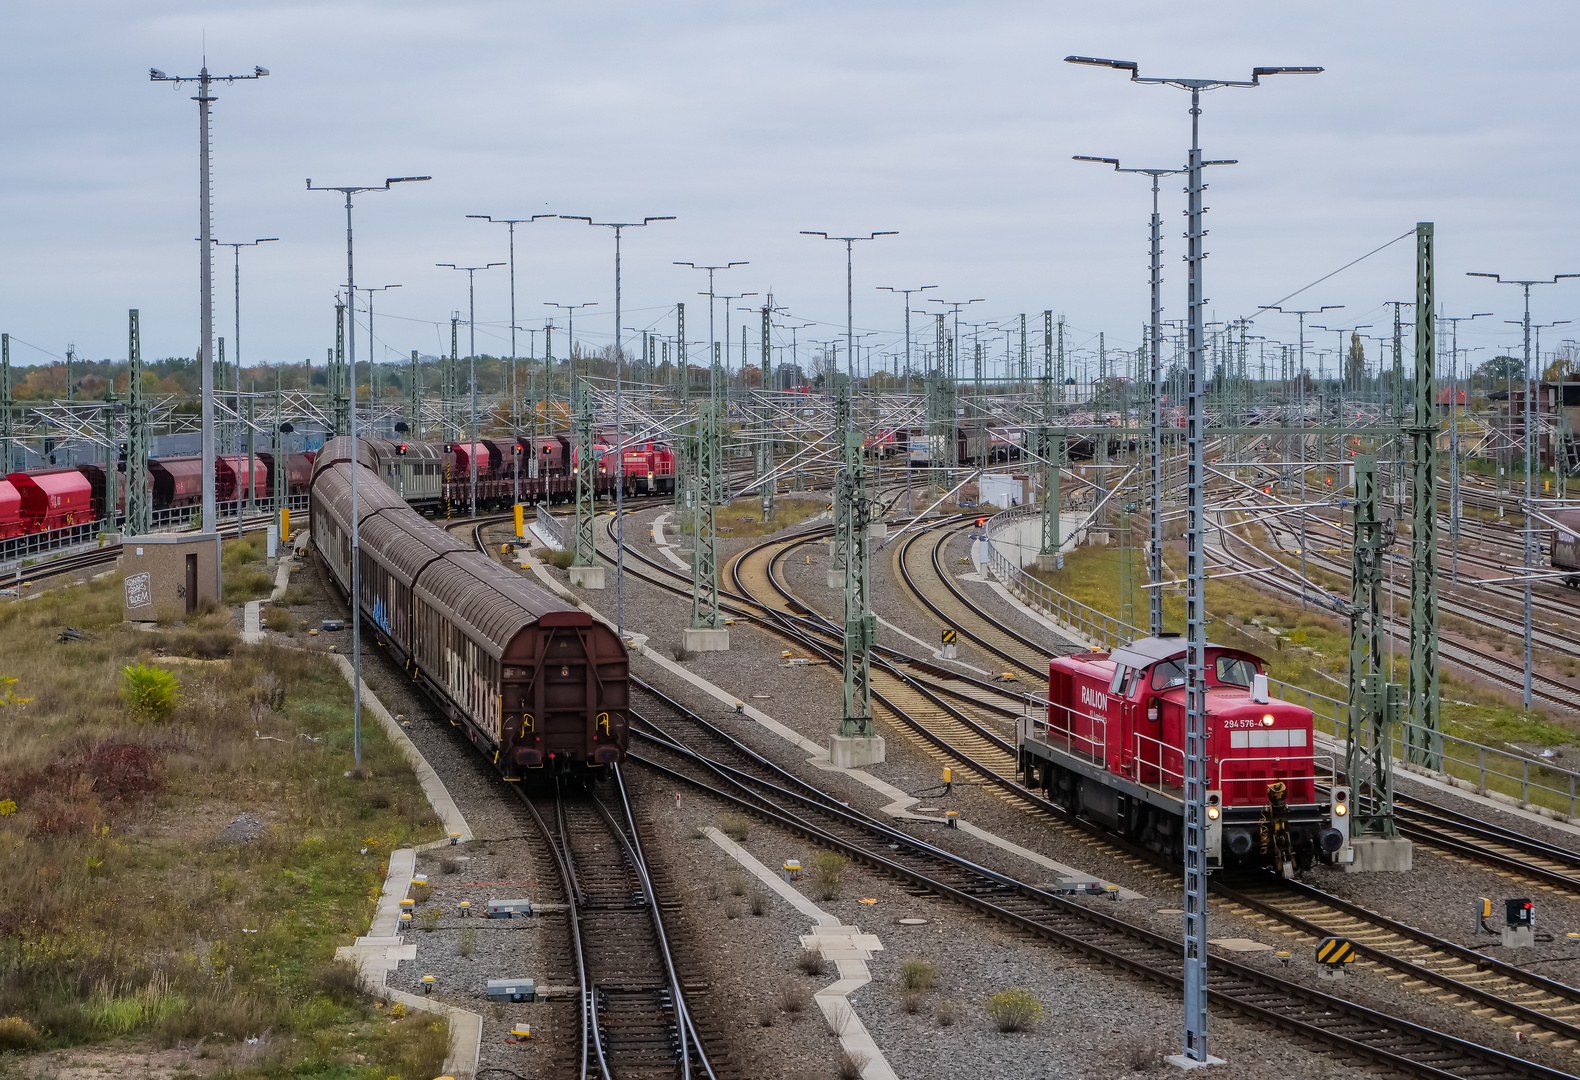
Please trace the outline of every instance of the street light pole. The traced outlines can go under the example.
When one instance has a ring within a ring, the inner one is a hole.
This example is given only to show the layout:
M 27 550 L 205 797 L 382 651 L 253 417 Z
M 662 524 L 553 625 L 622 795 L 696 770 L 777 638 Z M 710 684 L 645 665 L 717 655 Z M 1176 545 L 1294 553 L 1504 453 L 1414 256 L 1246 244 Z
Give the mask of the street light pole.
M 360 664 L 359 517 L 356 386 L 355 373 L 355 335 L 351 334 L 348 354 L 351 388 L 348 435 L 351 446 L 351 574 L 350 603 L 352 619 L 353 667 L 353 742 L 354 764 L 360 770 L 361 758 L 361 671 Z M 353 196 L 364 192 L 387 191 L 396 183 L 428 181 L 430 176 L 387 178 L 382 185 L 332 186 L 314 186 L 309 177 L 306 182 L 306 191 L 333 191 L 343 194 L 346 216 L 347 275 L 346 286 L 348 298 L 355 295 L 352 224 Z
M 260 238 L 250 242 L 225 242 L 214 238 L 213 243 L 218 246 L 230 246 L 234 251 L 234 303 L 233 352 L 236 374 L 235 400 L 236 404 L 236 429 L 238 433 L 236 451 L 240 453 L 241 405 L 241 376 L 242 364 L 240 342 L 240 250 L 244 247 L 257 246 L 269 242 L 276 242 L 279 238 Z M 253 464 L 249 457 L 248 502 L 250 508 L 255 496 L 255 486 L 252 476 Z M 243 534 L 243 517 L 240 507 L 241 494 L 238 489 L 237 535 L 239 539 Z
M 1532 432 L 1533 428 L 1531 367 L 1532 349 L 1530 311 L 1530 290 L 1533 285 L 1553 284 L 1563 279 L 1580 277 L 1580 274 L 1558 274 L 1549 279 L 1504 279 L 1497 273 L 1467 272 L 1467 276 L 1488 277 L 1498 283 L 1518 285 L 1522 288 L 1524 304 L 1523 318 L 1517 324 L 1522 326 L 1524 343 L 1523 353 L 1525 470 L 1525 499 L 1523 509 L 1523 627 L 1524 655 L 1522 692 L 1523 708 L 1530 710 L 1533 698 L 1532 620 L 1532 593 L 1531 576 L 1533 565 L 1531 503 L 1533 498 L 1532 451 L 1533 447 Z
M 615 241 L 615 270 L 614 353 L 616 377 L 616 423 L 615 440 L 616 473 L 616 572 L 617 634 L 623 636 L 623 570 L 624 566 L 623 503 L 624 474 L 623 391 L 622 303 L 621 282 L 621 244 L 623 229 L 629 227 L 644 227 L 653 221 L 674 220 L 674 216 L 649 216 L 635 222 L 598 222 L 587 216 L 559 215 L 568 220 L 581 220 L 593 226 L 612 228 Z
M 1161 221 L 1159 209 L 1159 182 L 1161 177 L 1186 172 L 1184 168 L 1122 168 L 1118 159 L 1075 155 L 1075 160 L 1111 164 L 1115 171 L 1148 175 L 1151 180 L 1152 210 L 1150 226 L 1150 323 L 1149 332 L 1152 466 L 1150 472 L 1151 496 L 1149 570 L 1149 630 L 1155 636 L 1163 633 L 1162 486 L 1163 464 L 1161 368 L 1160 357 L 1162 336 L 1161 303 Z M 1203 165 L 1233 164 L 1232 159 L 1202 162 Z
M 844 618 L 843 651 L 844 710 L 839 729 L 839 737 L 876 740 L 871 708 L 870 653 L 875 637 L 875 617 L 871 611 L 867 561 L 868 537 L 863 436 L 856 427 L 851 399 L 858 370 L 854 353 L 853 306 L 853 243 L 873 240 L 882 235 L 897 235 L 896 231 L 874 231 L 865 236 L 832 236 L 825 232 L 802 230 L 802 234 L 816 236 L 845 244 L 847 259 L 847 380 L 836 396 L 835 429 L 843 443 L 843 465 L 835 484 L 836 551 L 835 568 L 843 571 Z M 881 760 L 881 756 L 862 758 L 863 762 Z
M 1451 323 L 1450 436 L 1450 480 L 1449 525 L 1451 544 L 1451 584 L 1457 584 L 1457 550 L 1461 501 L 1459 470 L 1459 440 L 1458 407 L 1459 397 L 1457 364 L 1459 359 L 1459 351 L 1457 343 L 1457 322 L 1472 320 L 1479 317 L 1489 317 L 1494 313 L 1475 313 L 1469 316 L 1452 317 L 1440 316 L 1441 320 Z
M 399 283 L 377 287 L 359 287 L 359 291 L 367 293 L 367 310 L 369 326 L 369 347 L 368 351 L 370 368 L 369 378 L 370 384 L 370 423 L 376 422 L 378 401 L 376 371 L 376 342 L 374 332 L 373 294 L 380 291 L 385 291 L 402 287 Z M 354 303 L 351 314 L 351 336 L 355 335 Z M 356 391 L 353 385 L 353 397 Z M 355 381 L 353 369 L 353 384 Z
M 267 69 L 255 65 L 253 74 L 237 76 L 212 76 L 204 63 L 196 77 L 170 76 L 156 68 L 150 68 L 150 81 L 168 82 L 178 89 L 183 83 L 197 83 L 198 95 L 192 99 L 198 103 L 200 144 L 200 344 L 198 355 L 200 370 L 201 416 L 202 519 L 205 527 L 214 531 L 214 581 L 216 598 L 222 595 L 220 535 L 218 527 L 215 488 L 216 455 L 214 406 L 215 394 L 212 349 L 213 344 L 212 217 L 210 147 L 210 104 L 217 99 L 211 92 L 212 83 L 256 80 L 270 75 Z
M 510 412 L 513 444 L 519 441 L 519 399 L 517 385 L 517 334 L 514 234 L 514 229 L 517 224 L 533 222 L 541 218 L 557 217 L 553 214 L 536 214 L 524 219 L 495 219 L 489 215 L 467 214 L 466 218 L 483 220 L 507 225 L 509 238 L 508 250 L 510 302 L 511 397 L 511 408 Z M 521 453 L 514 453 L 513 504 L 520 504 L 519 488 Z
M 1307 562 L 1306 504 L 1307 498 L 1306 486 L 1305 387 L 1306 380 L 1304 318 L 1309 315 L 1340 308 L 1344 305 L 1325 305 L 1316 309 L 1294 310 L 1271 305 L 1260 310 L 1278 311 L 1285 314 L 1297 314 L 1299 321 L 1299 334 L 1297 382 L 1298 394 L 1298 426 L 1302 433 L 1298 436 L 1299 494 L 1300 507 L 1298 517 L 1300 551 L 1301 605 L 1304 609 L 1307 604 L 1306 588 Z
M 465 271 L 468 275 L 469 311 L 468 323 L 469 327 L 470 430 L 470 443 L 468 448 L 470 483 L 470 515 L 475 518 L 477 514 L 477 453 L 478 439 L 476 358 L 475 341 L 475 272 L 505 265 L 501 262 L 491 262 L 480 266 L 461 266 L 445 263 L 436 263 L 435 266 Z
M 1208 1062 L 1207 1026 L 1206 851 L 1204 843 L 1205 811 L 1205 701 L 1204 512 L 1204 418 L 1202 409 L 1203 331 L 1203 248 L 1201 171 L 1203 164 L 1199 135 L 1200 99 L 1202 90 L 1257 86 L 1264 74 L 1321 72 L 1321 68 L 1257 67 L 1249 81 L 1140 77 L 1137 63 L 1071 56 L 1066 61 L 1126 70 L 1134 82 L 1177 87 L 1189 91 L 1192 140 L 1188 165 L 1188 262 L 1187 561 L 1187 699 L 1185 779 L 1184 1057 L 1195 1062 Z

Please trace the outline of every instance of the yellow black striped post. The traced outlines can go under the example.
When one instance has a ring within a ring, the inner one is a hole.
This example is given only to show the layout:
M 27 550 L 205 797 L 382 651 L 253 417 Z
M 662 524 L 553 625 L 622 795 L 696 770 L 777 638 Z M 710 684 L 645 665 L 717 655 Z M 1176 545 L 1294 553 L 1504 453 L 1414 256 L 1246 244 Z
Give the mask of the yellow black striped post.
M 1321 940 L 1316 949 L 1316 959 L 1320 963 L 1332 966 L 1351 963 L 1356 959 L 1356 951 L 1353 943 L 1346 939 L 1338 937 L 1328 937 Z

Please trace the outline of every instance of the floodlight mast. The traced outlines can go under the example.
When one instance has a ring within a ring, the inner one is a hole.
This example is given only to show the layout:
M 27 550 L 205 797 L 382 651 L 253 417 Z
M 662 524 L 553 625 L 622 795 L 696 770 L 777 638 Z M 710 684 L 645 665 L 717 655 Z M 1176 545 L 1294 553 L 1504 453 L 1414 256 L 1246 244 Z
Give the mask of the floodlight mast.
M 555 214 L 536 214 L 523 219 L 497 219 L 485 214 L 467 214 L 467 218 L 508 225 L 508 245 L 510 308 L 511 371 L 511 419 L 513 443 L 519 443 L 519 400 L 517 384 L 517 329 L 514 239 L 515 225 L 559 216 Z M 519 489 L 521 453 L 514 453 L 513 503 L 520 504 L 520 493 Z
M 256 65 L 251 75 L 215 76 L 210 74 L 205 62 L 196 77 L 172 76 L 157 68 L 150 68 L 150 81 L 167 82 L 178 88 L 184 83 L 197 83 L 198 95 L 192 99 L 198 103 L 200 144 L 200 342 L 198 354 L 200 374 L 202 500 L 202 524 L 214 532 L 214 583 L 216 598 L 222 595 L 220 536 L 218 527 L 215 488 L 216 448 L 215 443 L 213 347 L 212 238 L 210 140 L 210 104 L 217 98 L 209 92 L 213 82 L 253 81 L 270 75 L 267 69 Z
M 561 214 L 561 219 L 580 220 L 596 227 L 607 227 L 613 230 L 615 242 L 615 262 L 614 359 L 616 371 L 615 419 L 616 493 L 616 569 L 617 635 L 623 636 L 624 516 L 623 508 L 624 450 L 623 417 L 623 368 L 621 270 L 621 244 L 623 229 L 629 227 L 644 227 L 655 221 L 675 220 L 675 216 L 648 216 L 639 221 L 625 222 L 609 222 L 595 221 L 589 216 Z
M 1132 82 L 1173 86 L 1189 91 L 1192 140 L 1188 162 L 1187 293 L 1188 297 L 1187 526 L 1187 695 L 1185 760 L 1184 1036 L 1183 1057 L 1192 1062 L 1207 1062 L 1207 952 L 1206 929 L 1207 876 L 1205 840 L 1205 654 L 1203 456 L 1204 420 L 1202 405 L 1203 330 L 1203 250 L 1201 169 L 1204 164 L 1199 139 L 1200 98 L 1202 90 L 1257 86 L 1266 74 L 1319 74 L 1321 67 L 1254 67 L 1250 80 L 1197 79 L 1141 77 L 1137 62 L 1069 55 L 1067 62 L 1127 71 Z
M 1497 273 L 1467 272 L 1467 276 L 1492 278 L 1496 283 L 1518 285 L 1523 290 L 1524 314 L 1519 323 L 1523 330 L 1523 352 L 1522 393 L 1524 401 L 1522 424 L 1524 430 L 1525 496 L 1523 508 L 1523 633 L 1524 655 L 1522 689 L 1523 708 L 1530 710 L 1533 701 L 1532 610 L 1533 533 L 1530 509 L 1534 495 L 1533 486 L 1532 459 L 1534 414 L 1532 407 L 1533 393 L 1532 368 L 1532 325 L 1530 319 L 1530 288 L 1535 285 L 1554 284 L 1563 279 L 1580 277 L 1580 274 L 1557 274 L 1548 279 L 1504 279 Z M 1540 445 L 1538 438 L 1533 442 L 1538 454 Z
M 469 340 L 469 407 L 470 417 L 469 434 L 470 442 L 468 447 L 470 486 L 470 515 L 475 518 L 477 511 L 477 459 L 476 449 L 478 442 L 476 358 L 475 343 L 475 272 L 494 268 L 505 264 L 501 262 L 492 262 L 479 266 L 461 266 L 451 263 L 435 263 L 439 267 L 468 272 L 469 307 L 468 312 Z
M 279 238 L 257 238 L 250 242 L 225 242 L 213 238 L 213 245 L 232 247 L 234 256 L 234 323 L 232 347 L 236 374 L 235 400 L 237 437 L 234 449 L 239 453 L 241 449 L 241 376 L 240 317 L 240 250 L 244 247 L 258 246 L 279 240 Z M 237 534 L 239 538 L 244 535 L 244 529 L 240 489 L 238 485 Z M 251 511 L 255 493 L 255 485 L 251 476 L 252 462 L 249 457 L 248 505 L 247 509 Z M 217 397 L 220 389 L 216 384 L 215 392 Z M 68 378 L 68 392 L 70 387 Z
M 357 433 L 357 414 L 355 360 L 355 333 L 349 336 L 347 360 L 349 369 L 350 399 L 348 437 L 351 444 L 350 490 L 351 498 L 351 602 L 353 662 L 353 753 L 355 766 L 360 770 L 361 758 L 361 700 L 359 570 L 359 515 Z M 306 181 L 306 191 L 333 191 L 343 194 L 346 216 L 346 296 L 354 301 L 355 294 L 354 273 L 353 195 L 365 192 L 389 190 L 396 183 L 430 181 L 430 176 L 387 178 L 382 185 L 315 186 L 309 177 Z

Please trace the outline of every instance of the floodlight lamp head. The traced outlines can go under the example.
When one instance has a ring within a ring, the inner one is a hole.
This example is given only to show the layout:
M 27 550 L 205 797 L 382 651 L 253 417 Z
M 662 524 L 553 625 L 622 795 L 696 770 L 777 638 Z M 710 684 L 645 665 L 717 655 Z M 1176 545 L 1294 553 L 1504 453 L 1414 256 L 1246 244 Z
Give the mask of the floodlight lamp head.
M 1253 69 L 1253 80 L 1265 75 L 1280 74 L 1314 74 L 1323 72 L 1325 68 L 1309 66 L 1274 66 L 1272 67 L 1258 67 Z
M 414 182 L 418 182 L 431 180 L 432 176 L 406 176 L 408 177 L 386 178 L 386 187 L 395 183 Z
M 159 69 L 155 68 L 149 68 L 151 81 L 164 81 L 170 78 L 166 73 Z
M 1222 165 L 1230 165 L 1239 163 L 1237 159 L 1215 159 L 1201 162 L 1203 166 Z
M 1080 155 L 1073 155 L 1072 160 L 1096 163 L 1110 164 L 1116 169 L 1120 168 L 1120 163 L 1119 159 L 1111 158 Z
M 270 75 L 270 71 L 267 69 L 260 66 L 255 66 L 254 71 L 254 77 L 257 78 L 265 77 Z
M 1139 67 L 1136 62 L 1115 60 L 1102 58 L 1075 56 L 1065 57 L 1065 62 L 1089 66 L 1100 66 L 1129 71 L 1134 78 Z

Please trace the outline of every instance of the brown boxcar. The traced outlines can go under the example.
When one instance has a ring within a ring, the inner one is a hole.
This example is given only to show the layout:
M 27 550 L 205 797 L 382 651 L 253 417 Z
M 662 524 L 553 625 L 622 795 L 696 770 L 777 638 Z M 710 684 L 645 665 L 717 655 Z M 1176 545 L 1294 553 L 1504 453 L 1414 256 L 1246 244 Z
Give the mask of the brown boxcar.
M 588 772 L 622 760 L 628 742 L 629 662 L 625 647 L 612 629 L 484 555 L 472 551 L 405 505 L 371 470 L 363 470 L 358 483 L 358 602 L 389 648 L 446 714 L 508 778 L 518 780 L 541 773 Z M 344 594 L 351 591 L 349 447 L 334 439 L 321 457 L 312 485 L 312 543 Z

